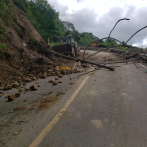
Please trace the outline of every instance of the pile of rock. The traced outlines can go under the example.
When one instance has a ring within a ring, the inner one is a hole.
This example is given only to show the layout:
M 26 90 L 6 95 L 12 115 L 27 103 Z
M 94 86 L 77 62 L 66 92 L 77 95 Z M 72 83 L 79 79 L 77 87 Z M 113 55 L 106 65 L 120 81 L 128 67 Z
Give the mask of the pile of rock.
M 19 88 L 21 84 L 19 83 L 17 82 L 19 81 L 15 81 L 10 84 L 6 84 L 4 88 L 4 90 L 11 90 L 13 88 Z M 20 82 L 21 82 L 21 81 L 20 80 Z
M 26 74 L 26 76 L 18 77 L 12 79 L 10 83 L 5 84 L 3 88 L 5 90 L 11 90 L 13 88 L 20 88 L 22 82 L 23 82 L 23 86 L 27 86 L 26 85 L 27 82 L 31 82 L 37 80 L 38 78 L 42 78 L 44 79 L 48 77 L 49 76 L 58 76 L 60 78 L 64 77 L 62 76 L 68 74 L 79 73 L 83 72 L 83 69 L 67 69 L 59 70 L 59 66 L 51 65 L 47 65 L 45 66 L 37 66 L 31 69 L 31 70 L 30 74 Z M 27 91 L 31 89 L 27 87 L 25 90 Z M 57 85 L 57 82 L 54 82 L 55 85 Z M 0 85 L 2 85 L 1 82 Z M 61 84 L 61 81 L 60 82 Z
M 58 85 L 56 84 L 61 83 L 63 82 L 58 79 L 63 77 L 61 76 L 63 75 L 60 75 L 54 79 L 49 80 L 49 82 L 53 84 L 54 85 Z

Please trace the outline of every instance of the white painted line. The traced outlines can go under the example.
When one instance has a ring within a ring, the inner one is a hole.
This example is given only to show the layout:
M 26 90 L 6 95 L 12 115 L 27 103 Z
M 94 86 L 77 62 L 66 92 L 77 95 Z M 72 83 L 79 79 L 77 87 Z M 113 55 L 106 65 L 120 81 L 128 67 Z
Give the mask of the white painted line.
M 87 76 L 78 88 L 66 103 L 61 109 L 58 113 L 53 119 L 46 127 L 34 141 L 29 147 L 37 147 L 45 137 L 50 131 L 58 121 L 69 106 L 72 102 L 76 96 L 82 88 L 86 82 L 88 80 L 89 76 Z
M 147 68 L 147 67 L 139 63 L 138 64 L 145 68 Z

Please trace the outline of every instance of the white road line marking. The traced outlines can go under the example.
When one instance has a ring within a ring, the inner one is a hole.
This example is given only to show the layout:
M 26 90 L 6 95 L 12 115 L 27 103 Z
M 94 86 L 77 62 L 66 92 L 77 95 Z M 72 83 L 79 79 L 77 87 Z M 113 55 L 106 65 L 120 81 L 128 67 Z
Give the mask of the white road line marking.
M 139 63 L 138 64 L 145 68 L 147 68 L 147 67 Z
M 76 96 L 82 88 L 86 82 L 88 80 L 89 76 L 87 76 L 78 88 L 66 103 L 61 109 L 58 113 L 53 119 L 46 127 L 34 141 L 29 147 L 37 147 L 45 137 L 50 131 L 58 121 L 69 106 L 72 102 Z

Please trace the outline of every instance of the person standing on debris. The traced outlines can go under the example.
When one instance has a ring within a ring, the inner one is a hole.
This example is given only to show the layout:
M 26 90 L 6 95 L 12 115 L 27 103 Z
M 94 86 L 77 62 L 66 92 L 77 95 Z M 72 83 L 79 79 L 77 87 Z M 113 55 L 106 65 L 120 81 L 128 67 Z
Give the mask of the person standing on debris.
M 94 48 L 95 47 L 95 43 L 93 43 Z

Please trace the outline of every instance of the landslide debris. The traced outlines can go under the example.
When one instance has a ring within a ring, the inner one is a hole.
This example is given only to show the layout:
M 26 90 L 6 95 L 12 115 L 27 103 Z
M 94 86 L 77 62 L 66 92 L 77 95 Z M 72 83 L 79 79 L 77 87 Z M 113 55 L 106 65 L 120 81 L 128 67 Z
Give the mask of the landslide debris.
M 12 22 L 14 23 L 9 23 L 8 25 L 4 25 L 3 28 L 6 32 L 0 40 L 1 41 L 6 45 L 6 48 L 4 48 L 0 49 L 0 89 L 3 89 L 3 85 L 5 90 L 10 90 L 13 88 L 19 88 L 22 81 L 24 83 L 23 85 L 25 86 L 25 83 L 33 81 L 38 79 L 39 78 L 45 79 L 49 76 L 57 76 L 62 79 L 62 75 L 76 73 L 80 71 L 72 70 L 63 70 L 59 71 L 59 65 L 63 65 L 61 66 L 67 65 L 72 66 L 76 63 L 73 61 L 69 61 L 65 59 L 61 58 L 58 58 L 48 54 L 47 50 L 51 50 L 50 46 L 47 45 L 47 44 L 32 25 L 26 16 L 14 5 L 13 6 L 13 12 L 11 16 Z M 0 18 L 0 23 L 2 23 L 2 21 Z
M 12 78 L 25 75 L 25 74 L 29 73 L 29 70 L 37 66 L 43 66 L 49 64 L 55 64 L 50 60 L 55 58 L 51 55 L 46 55 L 46 50 L 50 50 L 52 49 L 48 46 L 47 48 L 47 44 L 42 38 L 36 30 L 31 24 L 29 20 L 27 18 L 23 13 L 23 12 L 18 9 L 15 5 L 12 5 L 13 12 L 11 15 L 11 23 L 10 21 L 8 25 L 3 25 L 3 30 L 7 31 L 0 38 L 0 42 L 3 42 L 6 46 L 6 48 L 0 48 L 0 86 L 5 82 L 10 82 Z M 5 20 L 1 19 L 0 20 L 0 24 L 4 23 Z M 6 90 L 11 88 L 10 84 L 9 86 L 5 87 Z M 25 80 L 30 82 L 28 78 Z M 45 55 L 47 56 L 49 57 L 45 57 Z M 18 85 L 13 85 L 16 86 Z

